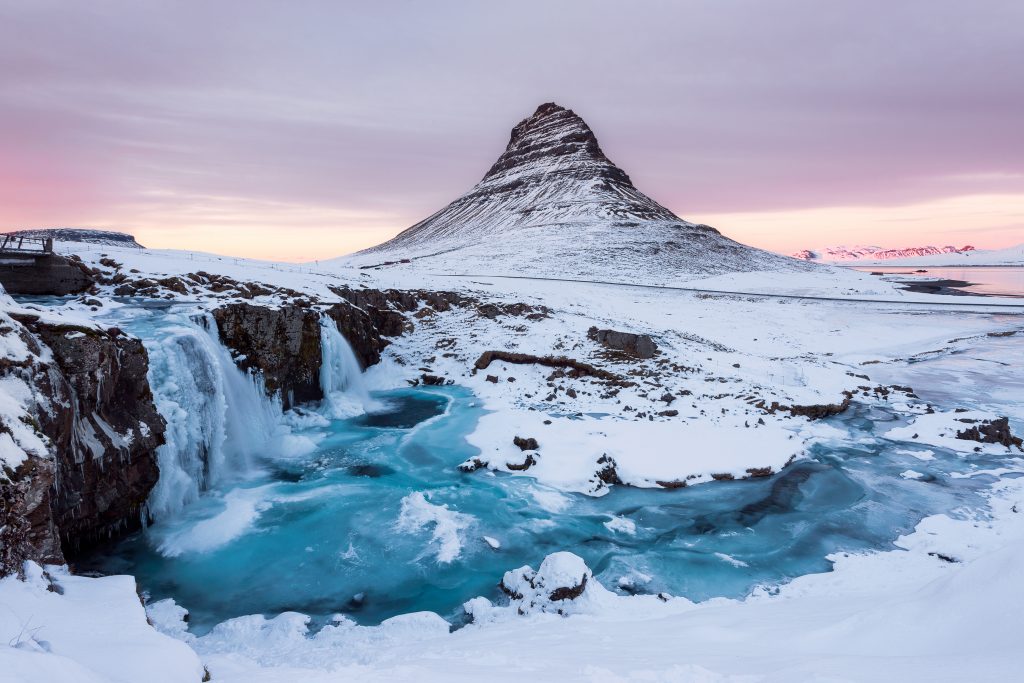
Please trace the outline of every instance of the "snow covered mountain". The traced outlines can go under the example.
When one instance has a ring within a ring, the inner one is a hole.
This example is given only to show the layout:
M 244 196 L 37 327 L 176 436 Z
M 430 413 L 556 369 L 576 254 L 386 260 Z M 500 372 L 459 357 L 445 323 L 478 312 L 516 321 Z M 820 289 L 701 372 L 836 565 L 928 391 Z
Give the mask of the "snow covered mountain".
M 626 281 L 664 282 L 689 277 L 740 271 L 775 270 L 809 270 L 805 263 L 743 245 L 725 237 L 710 226 L 685 221 L 638 190 L 627 175 L 606 157 L 590 127 L 575 112 L 547 102 L 513 128 L 507 148 L 477 185 L 443 209 L 382 244 L 345 259 L 363 267 L 385 265 L 402 267 L 405 259 L 439 272 L 522 275 Z
M 867 257 L 860 262 L 864 265 L 923 266 L 951 266 L 1024 266 L 1024 243 L 1015 246 L 995 250 L 970 249 L 965 248 L 957 251 L 918 255 L 914 254 L 909 254 L 904 257 L 887 258 L 882 265 L 881 258 L 877 253 Z
M 52 237 L 55 242 L 86 243 L 114 246 L 131 247 L 142 249 L 143 245 L 139 244 L 131 234 L 113 231 L 83 228 L 49 228 L 45 229 L 29 229 L 9 232 L 5 234 L 29 237 Z
M 968 245 L 958 248 L 949 244 L 941 247 L 929 246 L 911 247 L 890 249 L 874 246 L 856 245 L 858 246 L 833 246 L 810 250 L 802 250 L 791 255 L 793 258 L 810 261 L 832 262 L 870 260 L 886 260 L 943 254 L 955 254 L 973 251 L 975 247 Z

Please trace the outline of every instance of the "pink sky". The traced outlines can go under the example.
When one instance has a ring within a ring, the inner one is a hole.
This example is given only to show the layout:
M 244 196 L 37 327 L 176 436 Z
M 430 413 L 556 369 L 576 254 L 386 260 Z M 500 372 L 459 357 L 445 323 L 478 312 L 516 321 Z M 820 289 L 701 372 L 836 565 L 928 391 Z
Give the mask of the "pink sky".
M 441 207 L 474 184 L 503 149 L 512 126 L 545 100 L 571 107 L 591 124 L 608 156 L 630 174 L 638 187 L 685 218 L 711 224 L 740 241 L 785 252 L 833 244 L 1010 246 L 1024 241 L 1024 2 L 806 1 L 438 3 L 241 2 L 0 2 L 0 229 L 57 226 L 101 227 L 132 232 L 146 245 L 294 260 L 326 258 L 380 242 Z

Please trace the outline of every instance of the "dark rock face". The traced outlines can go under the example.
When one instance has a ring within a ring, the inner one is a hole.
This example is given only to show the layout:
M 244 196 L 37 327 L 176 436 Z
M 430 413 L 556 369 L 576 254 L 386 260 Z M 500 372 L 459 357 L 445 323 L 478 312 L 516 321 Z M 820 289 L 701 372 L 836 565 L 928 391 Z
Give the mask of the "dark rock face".
M 34 314 L 7 318 L 0 332 L 4 337 L 18 335 L 29 353 L 16 362 L 6 358 L 0 365 L 0 374 L 27 386 L 33 397 L 20 421 L 31 427 L 40 440 L 15 471 L 5 471 L 0 478 L 0 575 L 18 570 L 25 560 L 59 564 L 95 543 L 137 529 L 142 522 L 142 508 L 158 477 L 156 448 L 163 443 L 164 423 L 156 410 L 147 379 L 148 355 L 140 342 L 113 329 L 105 331 L 40 321 Z M 11 427 L 0 422 L 0 432 L 10 433 Z
M 484 351 L 474 364 L 475 370 L 485 370 L 493 361 L 502 361 L 515 364 L 537 364 L 548 367 L 569 369 L 568 375 L 573 377 L 590 376 L 600 379 L 615 381 L 621 379 L 612 373 L 583 362 L 563 356 L 538 356 L 531 354 L 501 351 Z
M 235 303 L 214 310 L 212 314 L 216 322 L 221 341 L 236 354 L 236 362 L 242 370 L 258 372 L 262 376 L 268 391 L 280 396 L 285 410 L 299 403 L 323 399 L 319 376 L 322 359 L 320 335 L 319 314 L 306 308 L 291 306 L 273 308 L 243 303 Z
M 30 559 L 43 563 L 64 563 L 64 557 L 61 550 L 60 539 L 51 511 L 51 500 L 55 471 L 53 459 L 39 457 L 30 457 L 16 471 L 8 472 L 6 477 L 0 477 L 0 577 L 19 572 L 24 561 Z
M 753 404 L 771 415 L 779 411 L 788 412 L 795 417 L 806 417 L 811 420 L 820 419 L 842 413 L 850 407 L 851 399 L 848 394 L 840 403 L 832 404 L 797 405 L 787 406 L 774 401 L 768 406 L 763 400 Z
M 643 359 L 651 359 L 657 351 L 657 346 L 650 336 L 643 334 L 637 334 L 606 329 L 600 329 L 592 326 L 588 331 L 588 338 L 597 342 L 610 349 L 622 352 L 630 356 Z
M 53 413 L 39 412 L 40 427 L 53 443 L 57 460 L 54 492 L 51 508 L 65 554 L 71 555 L 97 542 L 140 528 L 142 508 L 159 475 L 155 451 L 163 442 L 165 422 L 156 410 L 147 376 L 148 354 L 140 341 L 114 330 L 103 332 L 36 322 L 28 325 L 52 351 L 56 366 L 42 383 L 57 398 L 67 398 L 66 404 L 57 401 Z
M 539 445 L 536 439 L 532 437 L 525 437 L 515 436 L 513 440 L 514 445 L 518 447 L 519 449 L 524 451 L 529 450 L 534 451 L 539 449 Z
M 84 292 L 93 285 L 94 280 L 86 271 L 77 264 L 61 256 L 54 254 L 24 257 L 5 257 L 6 263 L 0 265 L 0 284 L 9 294 L 26 295 L 55 295 L 60 296 Z
M 1013 435 L 1009 427 L 1008 417 L 1002 417 L 990 421 L 986 421 L 963 430 L 957 432 L 956 439 L 970 440 L 982 443 L 1000 444 L 1008 448 L 1015 447 L 1024 451 L 1024 440 Z

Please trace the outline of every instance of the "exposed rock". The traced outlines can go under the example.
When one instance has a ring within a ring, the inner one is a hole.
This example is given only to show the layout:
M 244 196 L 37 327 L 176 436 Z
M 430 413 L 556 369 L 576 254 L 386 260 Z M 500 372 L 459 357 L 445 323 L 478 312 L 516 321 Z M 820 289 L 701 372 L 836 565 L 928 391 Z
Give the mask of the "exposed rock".
M 55 464 L 53 458 L 30 455 L 16 470 L 0 474 L 0 577 L 21 571 L 25 559 L 38 562 L 59 564 L 64 562 L 59 535 L 51 509 L 51 499 L 55 474 Z
M 524 457 L 523 462 L 517 463 L 506 463 L 506 467 L 510 470 L 515 471 L 525 471 L 536 464 L 538 455 L 536 451 L 523 451 Z
M 118 331 L 57 324 L 33 315 L 5 316 L 0 329 L 8 354 L 0 360 L 0 372 L 9 388 L 20 382 L 26 394 L 17 404 L 25 411 L 16 425 L 0 421 L 0 436 L 25 455 L 17 466 L 0 472 L 0 573 L 15 572 L 26 559 L 42 563 L 61 563 L 88 546 L 139 528 L 142 518 L 142 508 L 158 476 L 156 449 L 163 442 L 164 422 L 155 409 L 147 378 L 148 356 L 140 341 Z M 20 347 L 20 357 L 9 351 Z
M 140 528 L 142 508 L 159 475 L 155 451 L 163 442 L 165 422 L 156 409 L 148 380 L 148 355 L 140 340 L 123 335 L 116 328 L 106 331 L 35 322 L 28 326 L 52 350 L 56 368 L 50 368 L 38 385 L 50 398 L 51 413 L 41 409 L 38 415 L 41 431 L 48 436 L 57 454 L 55 488 L 50 505 L 66 556 L 94 544 Z
M 514 445 L 518 447 L 520 450 L 527 451 L 526 450 L 535 451 L 539 449 L 539 445 L 536 439 L 532 437 L 524 438 L 516 435 L 513 440 Z
M 487 466 L 487 463 L 479 458 L 474 457 L 465 461 L 458 466 L 459 470 L 466 473 L 471 473 Z
M 538 364 L 546 367 L 561 368 L 570 368 L 569 377 L 591 376 L 601 379 L 615 381 L 620 379 L 617 375 L 583 362 L 563 356 L 538 356 L 530 354 L 501 351 L 484 351 L 473 366 L 478 370 L 485 370 L 494 360 L 517 364 Z
M 771 414 L 778 412 L 788 412 L 792 415 L 806 417 L 811 420 L 820 419 L 842 413 L 850 407 L 850 396 L 848 394 L 840 403 L 834 404 L 796 405 L 789 406 L 781 404 L 776 400 L 768 407 L 763 400 L 756 402 L 755 406 Z
M 756 468 L 748 468 L 746 471 L 749 478 L 758 478 L 771 476 L 773 473 L 773 469 L 769 466 L 764 467 Z
M 606 329 L 599 329 L 595 326 L 588 329 L 588 338 L 597 342 L 610 349 L 621 352 L 627 355 L 643 359 L 651 359 L 657 351 L 657 346 L 650 336 L 643 334 L 637 334 Z
M 979 424 L 957 432 L 956 439 L 970 440 L 982 443 L 1000 444 L 1008 448 L 1016 447 L 1020 450 L 1024 450 L 1024 440 L 1012 434 L 1007 416 L 991 420 L 986 420 Z
M 427 374 L 422 374 L 420 380 L 421 383 L 426 386 L 442 386 L 450 382 L 443 377 Z
M 315 311 L 295 306 L 274 308 L 237 302 L 212 311 L 222 342 L 235 353 L 239 367 L 244 370 L 257 372 L 262 376 L 268 391 L 280 395 L 285 410 L 302 402 L 319 400 L 323 397 L 319 379 L 320 368 L 322 364 L 319 317 Z
M 333 305 L 325 311 L 334 321 L 351 346 L 362 367 L 366 368 L 379 362 L 382 352 L 390 342 L 387 338 L 401 335 L 413 328 L 404 316 L 401 309 L 389 307 L 387 294 L 378 290 L 349 290 L 340 288 L 333 291 L 345 291 L 350 298 L 345 302 Z M 397 296 L 398 300 L 407 303 L 403 297 Z M 383 303 L 380 308 L 372 302 Z
M 622 481 L 617 473 L 617 464 L 614 459 L 604 453 L 596 462 L 602 467 L 595 473 L 598 480 L 606 485 L 623 485 Z
M 555 613 L 564 615 L 583 610 L 586 603 L 602 600 L 609 593 L 594 580 L 592 572 L 580 557 L 570 552 L 557 552 L 547 556 L 537 571 L 525 566 L 505 573 L 498 587 L 509 597 L 512 606 L 522 615 L 537 613 Z

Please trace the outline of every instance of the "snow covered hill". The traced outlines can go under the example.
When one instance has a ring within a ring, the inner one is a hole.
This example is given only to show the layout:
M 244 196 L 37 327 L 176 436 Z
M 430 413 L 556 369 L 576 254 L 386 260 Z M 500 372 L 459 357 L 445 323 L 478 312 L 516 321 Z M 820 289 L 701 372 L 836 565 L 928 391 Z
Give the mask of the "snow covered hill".
M 507 148 L 478 184 L 451 204 L 384 243 L 343 259 L 364 268 L 384 265 L 453 273 L 474 273 L 610 280 L 621 282 L 665 283 L 737 271 L 805 271 L 814 268 L 798 261 L 746 246 L 724 237 L 712 227 L 685 221 L 638 190 L 628 176 L 604 155 L 592 130 L 577 114 L 554 103 L 546 103 L 513 129 Z
M 10 232 L 6 234 L 28 237 L 52 237 L 55 242 L 74 243 L 83 243 L 136 248 L 140 249 L 145 248 L 136 241 L 133 235 L 121 232 L 83 228 L 48 228 L 44 229 L 29 229 Z
M 967 253 L 975 250 L 974 246 L 966 245 L 960 248 L 950 245 L 938 247 L 934 246 L 924 246 L 886 249 L 878 246 L 858 245 L 854 246 L 833 246 L 801 251 L 791 254 L 793 258 L 809 261 L 826 262 L 842 262 L 868 260 L 887 261 L 912 257 Z

